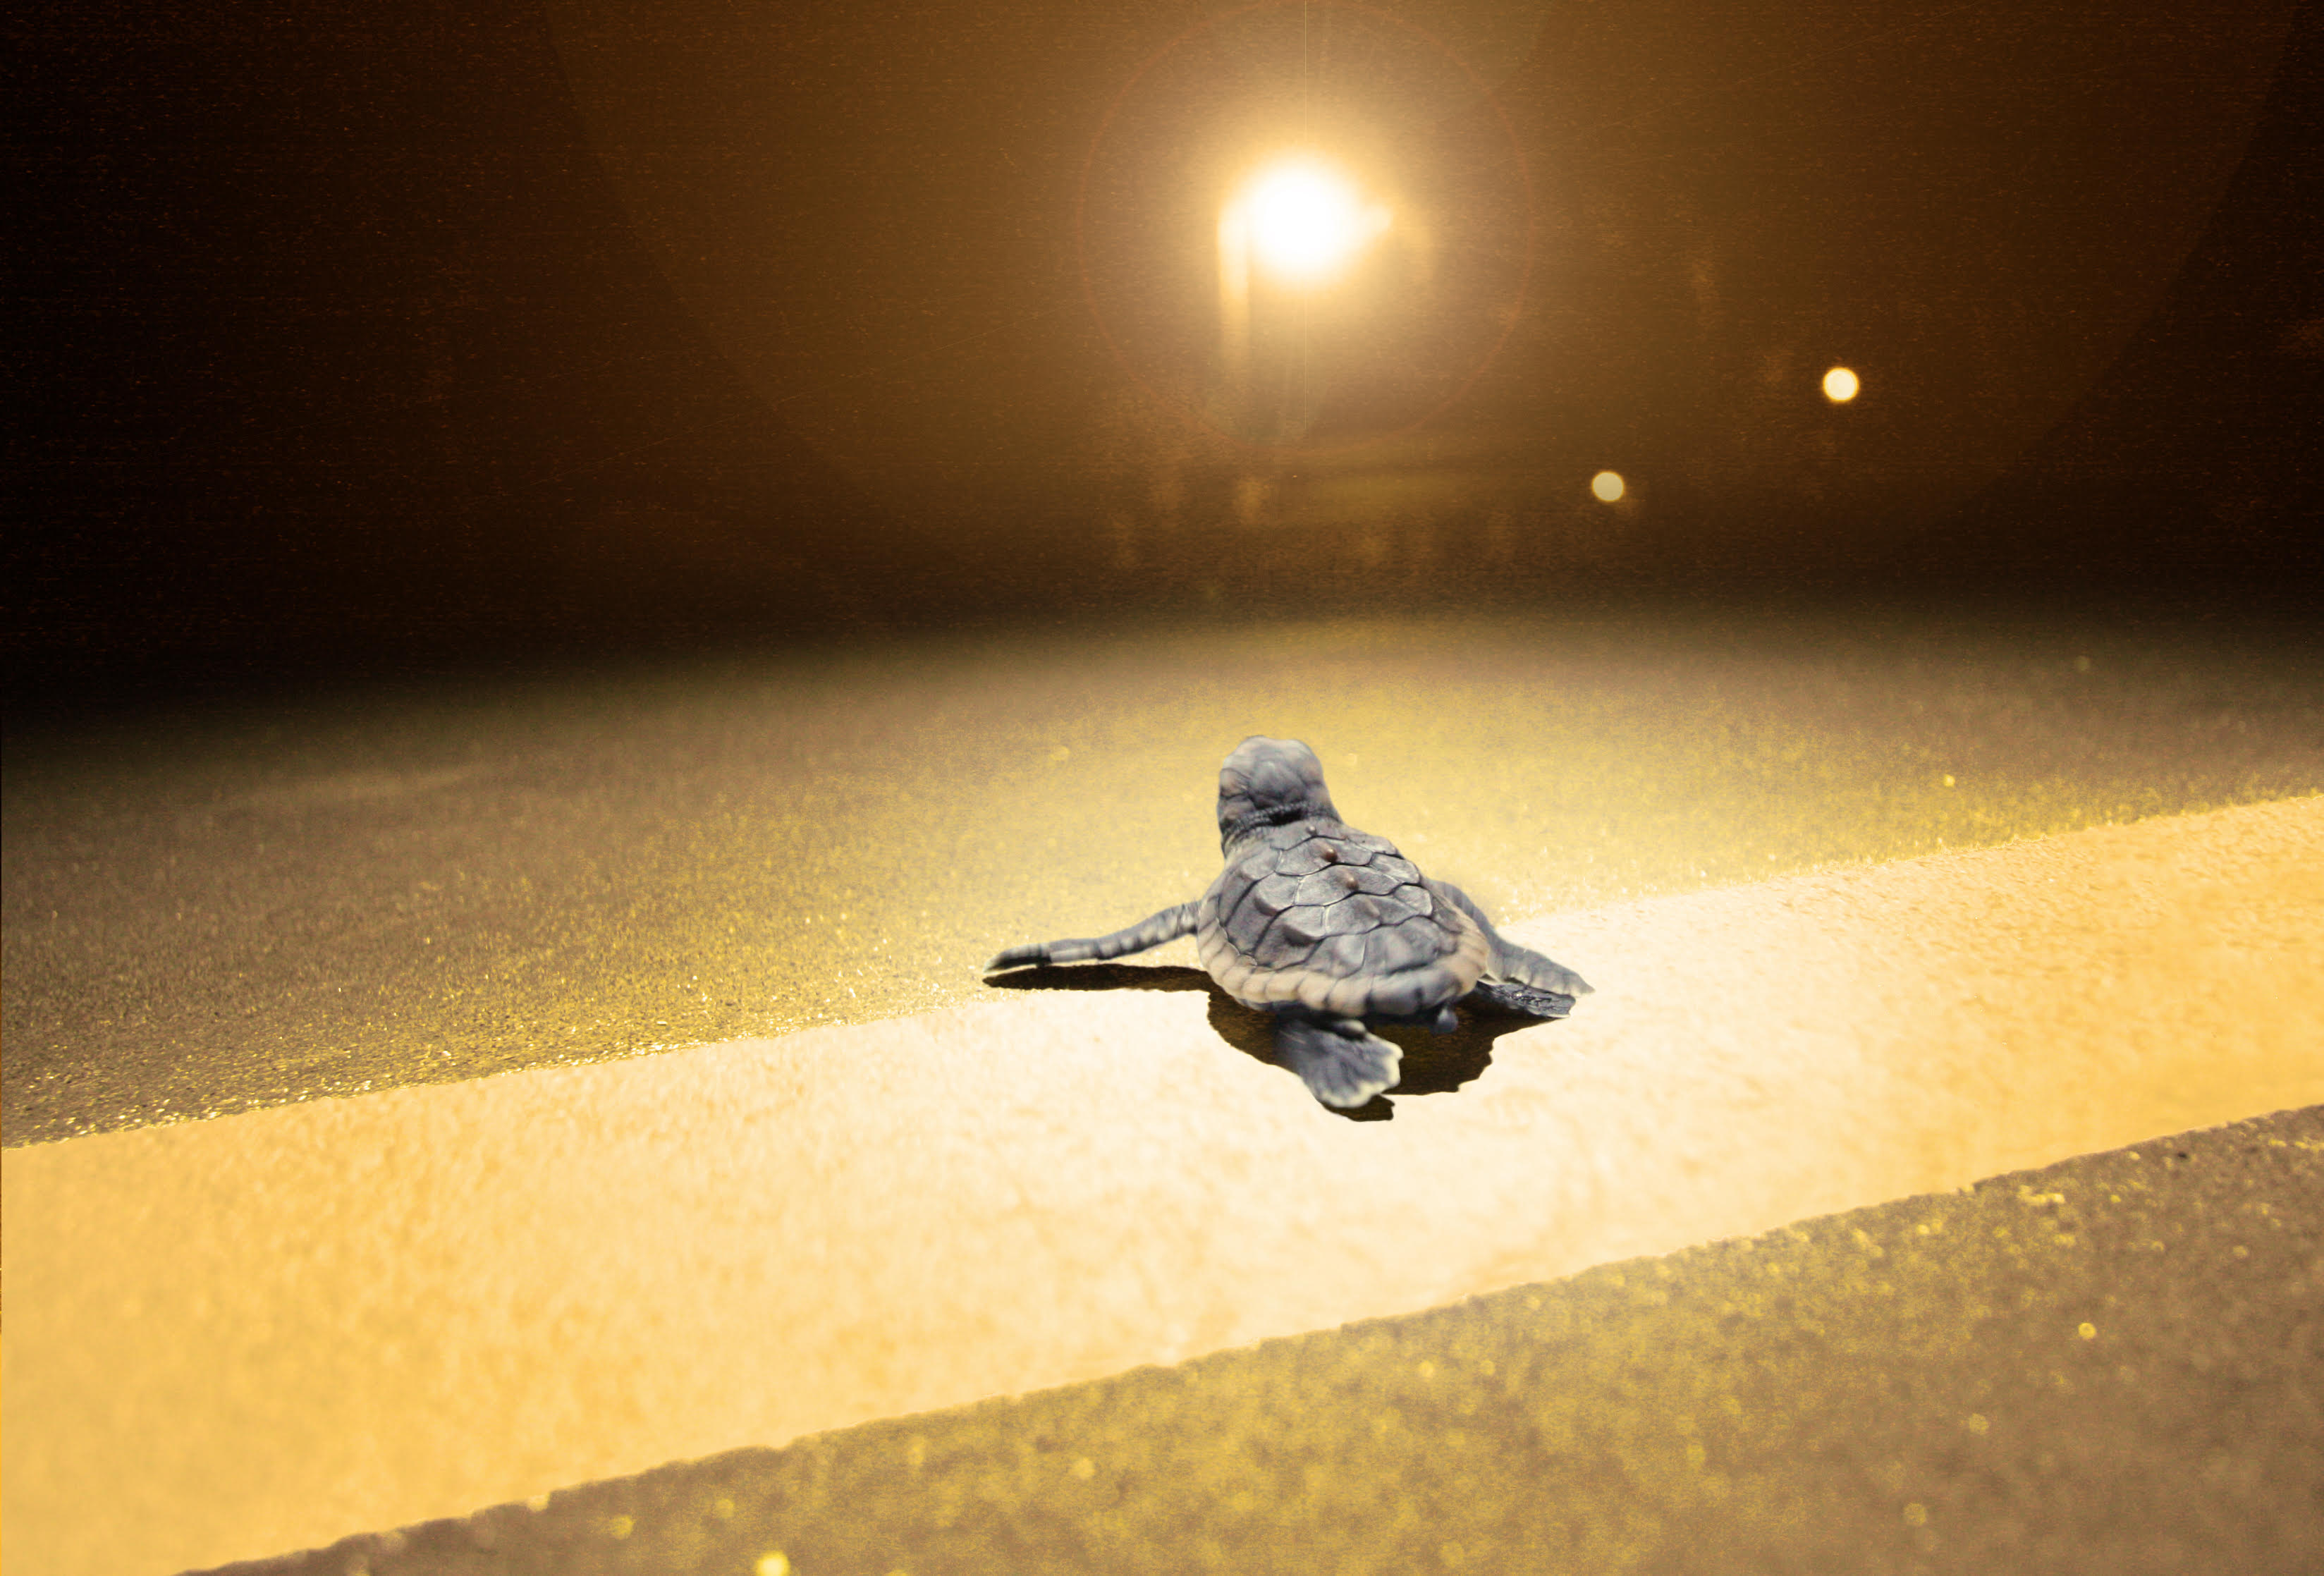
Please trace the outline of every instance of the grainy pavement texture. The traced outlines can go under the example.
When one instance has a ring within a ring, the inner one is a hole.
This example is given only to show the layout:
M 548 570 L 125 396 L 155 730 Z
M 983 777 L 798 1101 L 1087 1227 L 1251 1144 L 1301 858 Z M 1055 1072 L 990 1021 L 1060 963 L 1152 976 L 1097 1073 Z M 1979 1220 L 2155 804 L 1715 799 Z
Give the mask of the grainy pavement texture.
M 1029 646 L 306 705 L 11 746 L 6 846 L 5 1518 L 11 1571 L 162 1572 L 315 1547 L 311 1571 L 1600 1570 L 2311 1569 L 2319 1535 L 2318 1182 L 2324 822 L 2313 658 L 2139 631 L 1628 625 L 1550 630 L 1380 624 L 1155 637 L 1096 653 Z M 1566 1022 L 1409 1036 L 1406 1085 L 1351 1121 L 1319 1109 L 1178 952 L 989 988 L 973 972 L 1001 944 L 1106 929 L 1198 892 L 1215 862 L 1208 805 L 1217 758 L 1249 731 L 1310 738 L 1343 806 L 1600 987 Z
M 338 1576 L 338 1572 L 1050 1572 L 1773 1571 L 2313 1572 L 2324 1560 L 2324 1109 L 2313 1108 L 2122 1149 L 1462 1302 L 1040 1393 L 832 1433 L 779 1450 L 743 1450 L 235 1569 L 251 1576 Z
M 1200 893 L 1218 869 L 1212 815 L 1219 759 L 1252 732 L 1309 741 L 1343 810 L 1508 918 L 2324 790 L 2324 646 L 2313 626 L 2229 631 L 2114 616 L 1972 621 L 1877 608 L 1840 614 L 1620 613 L 1352 620 L 1278 627 L 1173 627 L 1003 640 L 928 640 L 836 655 L 673 663 L 525 680 L 418 683 L 299 703 L 241 702 L 9 741 L 5 788 L 5 1142 L 13 1145 L 271 1104 L 925 1011 L 986 999 L 976 967 L 1007 942 L 1099 934 Z

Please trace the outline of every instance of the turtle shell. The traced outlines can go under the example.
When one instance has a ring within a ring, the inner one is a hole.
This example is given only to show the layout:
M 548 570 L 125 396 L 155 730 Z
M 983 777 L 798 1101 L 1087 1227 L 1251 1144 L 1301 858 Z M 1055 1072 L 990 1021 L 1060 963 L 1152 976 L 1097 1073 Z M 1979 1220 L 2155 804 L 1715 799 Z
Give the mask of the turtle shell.
M 1200 960 L 1223 991 L 1254 1008 L 1297 1006 L 1345 1018 L 1415 1016 L 1428 1013 L 1470 991 L 1487 967 L 1490 945 L 1478 926 L 1453 903 L 1439 899 L 1422 873 L 1386 839 L 1354 830 L 1327 815 L 1251 828 L 1235 840 L 1229 863 L 1197 905 L 1196 935 Z

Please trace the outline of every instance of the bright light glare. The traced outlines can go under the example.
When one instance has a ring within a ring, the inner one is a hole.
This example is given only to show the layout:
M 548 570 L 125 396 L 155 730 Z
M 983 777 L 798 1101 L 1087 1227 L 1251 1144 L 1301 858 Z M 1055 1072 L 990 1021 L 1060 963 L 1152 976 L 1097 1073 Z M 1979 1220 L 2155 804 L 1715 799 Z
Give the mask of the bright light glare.
M 1618 473 L 1608 470 L 1595 474 L 1591 483 L 1591 491 L 1600 501 L 1610 503 L 1619 501 L 1626 493 L 1625 479 Z
M 1824 374 L 1821 386 L 1826 398 L 1835 403 L 1846 402 L 1854 399 L 1859 392 L 1860 382 L 1857 373 L 1845 366 L 1834 366 Z
M 1279 279 L 1291 284 L 1314 285 L 1325 282 L 1346 267 L 1390 224 L 1387 209 L 1366 202 L 1350 180 L 1328 165 L 1313 158 L 1295 157 L 1270 163 L 1252 178 L 1237 200 L 1245 217 L 1250 243 L 1259 263 Z

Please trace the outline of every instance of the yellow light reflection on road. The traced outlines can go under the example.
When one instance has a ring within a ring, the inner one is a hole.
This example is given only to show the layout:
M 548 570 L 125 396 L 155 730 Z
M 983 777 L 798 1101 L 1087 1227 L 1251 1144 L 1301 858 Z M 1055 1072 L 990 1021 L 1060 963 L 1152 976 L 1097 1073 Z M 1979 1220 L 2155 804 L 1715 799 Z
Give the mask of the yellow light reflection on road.
M 1610 503 L 1619 501 L 1626 493 L 1625 479 L 1618 473 L 1608 470 L 1595 474 L 1590 484 L 1591 493 L 1600 501 Z
M 1860 380 L 1851 369 L 1842 366 L 1834 366 L 1824 374 L 1821 386 L 1826 398 L 1835 403 L 1846 402 L 1854 399 L 1860 391 Z
M 1326 161 L 1310 155 L 1289 155 L 1261 167 L 1231 203 L 1222 226 L 1222 242 L 1231 228 L 1246 242 L 1256 263 L 1281 282 L 1307 288 L 1327 283 L 1346 269 L 1390 224 L 1388 209 L 1365 198 L 1351 179 Z

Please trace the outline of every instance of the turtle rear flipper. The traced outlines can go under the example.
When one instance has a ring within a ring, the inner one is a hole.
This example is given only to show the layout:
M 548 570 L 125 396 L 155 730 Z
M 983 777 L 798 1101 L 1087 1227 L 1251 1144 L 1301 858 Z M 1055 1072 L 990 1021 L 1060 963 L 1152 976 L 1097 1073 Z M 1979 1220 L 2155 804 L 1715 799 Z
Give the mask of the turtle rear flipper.
M 1019 967 L 1105 960 L 1147 950 L 1194 932 L 1196 904 L 1189 903 L 1165 909 L 1131 926 L 1100 938 L 1062 940 L 1016 946 L 1001 952 L 985 964 L 982 972 L 989 974 Z
M 1573 971 L 1536 952 L 1495 935 L 1495 954 L 1488 972 L 1487 982 L 1506 985 L 1516 985 L 1563 998 L 1569 1009 L 1577 996 L 1591 993 L 1594 989 Z
M 1324 1105 L 1343 1110 L 1363 1105 L 1376 1095 L 1395 1085 L 1400 1075 L 1400 1049 L 1370 1032 L 1359 1018 L 1322 1019 L 1287 1012 L 1279 1016 L 1275 1044 L 1280 1061 L 1301 1077 L 1314 1097 Z
M 1593 988 L 1573 971 L 1502 935 L 1475 902 L 1455 885 L 1432 879 L 1430 889 L 1476 921 L 1490 945 L 1491 953 L 1485 981 L 1499 989 L 1513 985 L 1533 988 L 1531 991 L 1507 992 L 1503 988 L 1486 993 L 1484 983 L 1478 988 L 1497 1003 L 1536 1016 L 1564 1016 L 1577 996 L 1592 992 Z M 1545 993 L 1565 998 L 1564 1007 L 1546 1013 L 1520 1004 L 1528 996 Z

